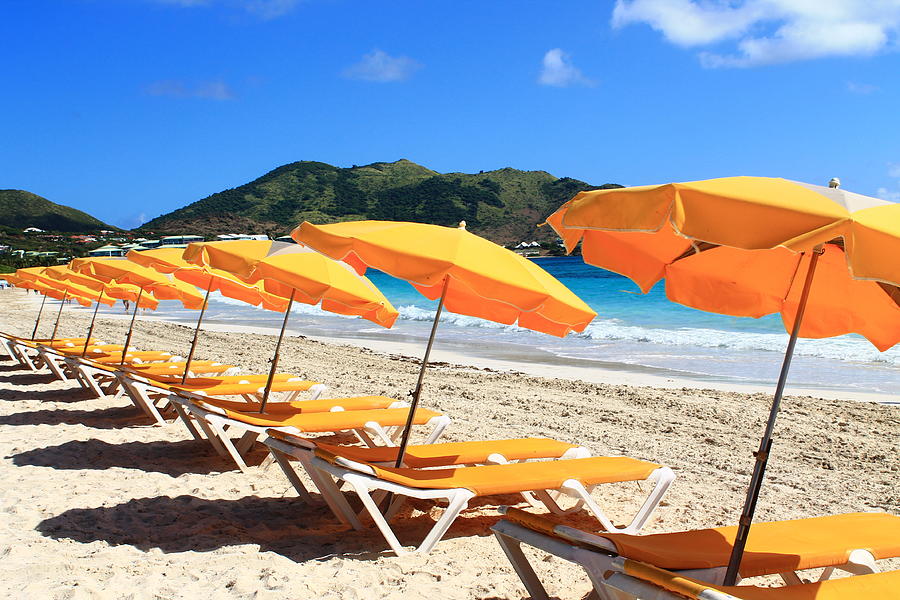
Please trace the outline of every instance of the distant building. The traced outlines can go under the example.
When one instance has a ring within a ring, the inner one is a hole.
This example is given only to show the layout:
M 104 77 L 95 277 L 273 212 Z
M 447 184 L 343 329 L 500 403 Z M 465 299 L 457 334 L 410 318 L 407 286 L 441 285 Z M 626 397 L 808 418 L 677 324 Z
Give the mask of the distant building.
M 159 247 L 185 247 L 191 243 L 204 241 L 203 236 L 191 235 L 181 235 L 179 236 L 166 236 L 161 238 Z
M 222 234 L 216 236 L 219 241 L 240 240 L 251 240 L 268 241 L 269 237 L 264 234 Z
M 28 227 L 23 230 L 24 233 L 42 233 L 45 231 L 36 227 Z
M 119 257 L 124 256 L 125 250 L 119 247 L 110 245 L 106 245 L 95 249 L 88 252 L 89 256 L 96 257 Z

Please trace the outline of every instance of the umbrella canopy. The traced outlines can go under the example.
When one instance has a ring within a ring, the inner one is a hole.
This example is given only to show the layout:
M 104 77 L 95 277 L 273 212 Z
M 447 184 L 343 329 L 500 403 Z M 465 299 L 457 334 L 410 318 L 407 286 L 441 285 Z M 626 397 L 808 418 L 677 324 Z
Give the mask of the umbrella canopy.
M 222 270 L 199 266 L 189 263 L 182 258 L 183 250 L 176 248 L 162 248 L 142 251 L 130 250 L 126 256 L 129 260 L 164 274 L 170 274 L 179 280 L 205 289 L 206 293 L 198 317 L 191 345 L 182 374 L 182 382 L 186 381 L 199 339 L 199 332 L 208 303 L 209 294 L 213 291 L 218 291 L 224 296 L 246 302 L 253 305 L 280 312 L 287 311 L 288 300 L 266 292 L 260 283 L 253 284 L 242 281 L 232 274 Z
M 75 300 L 83 306 L 90 306 L 95 301 L 99 300 L 99 294 L 90 288 L 71 282 L 61 281 L 48 276 L 46 273 L 47 267 L 33 267 L 16 270 L 20 279 L 38 283 L 43 285 L 44 289 L 32 287 L 51 297 L 62 300 L 70 298 Z M 105 302 L 111 305 L 110 301 Z
M 390 275 L 407 281 L 429 299 L 440 299 L 421 366 L 395 465 L 401 467 L 409 439 L 413 416 L 421 395 L 425 372 L 443 307 L 455 313 L 487 319 L 505 324 L 512 324 L 561 337 L 572 331 L 582 331 L 596 315 L 590 307 L 556 279 L 532 262 L 496 244 L 466 231 L 464 222 L 458 229 L 419 223 L 376 221 L 359 221 L 317 226 L 305 221 L 292 232 L 293 239 L 334 259 L 346 261 L 362 273 L 368 267 L 376 268 Z
M 666 293 L 670 300 L 703 310 L 730 315 L 758 317 L 779 312 L 788 331 L 793 328 L 805 274 L 813 248 L 824 245 L 799 333 L 800 337 L 819 338 L 854 332 L 867 337 L 882 352 L 900 340 L 900 261 L 886 258 L 900 256 L 900 205 L 836 189 L 772 178 L 735 177 L 705 181 L 582 192 L 546 219 L 563 239 L 569 252 L 581 241 L 584 261 L 629 277 L 646 293 L 660 279 L 666 279 Z
M 235 241 L 191 243 L 184 252 L 184 259 L 193 264 L 226 270 L 251 283 L 262 283 L 267 293 L 289 298 L 259 412 L 264 411 L 276 371 L 290 310 L 294 300 L 318 306 L 324 310 L 344 315 L 359 316 L 389 329 L 399 314 L 384 295 L 366 278 L 344 265 L 295 244 L 280 242 L 254 241 Z
M 308 304 L 319 305 L 324 310 L 344 315 L 359 316 L 389 329 L 399 315 L 387 298 L 365 277 L 357 274 L 346 266 L 309 249 L 287 242 L 240 240 L 235 241 L 191 243 L 184 252 L 184 259 L 190 263 L 225 270 L 251 283 L 261 282 L 267 292 L 282 297 L 289 297 L 293 294 L 295 300 Z
M 97 303 L 93 314 L 95 315 L 100 304 L 104 303 L 111 306 L 115 301 L 103 295 L 102 291 L 98 292 L 91 288 L 69 280 L 49 276 L 60 272 L 58 268 L 37 268 L 21 269 L 21 275 L 26 279 L 31 279 L 42 284 L 50 290 L 62 291 L 62 298 L 53 293 L 52 296 L 62 300 L 53 329 L 51 340 L 55 339 L 60 321 L 65 300 L 73 299 L 83 306 L 88 307 L 93 303 Z M 33 337 L 36 333 L 43 306 L 43 302 L 36 321 Z M 93 326 L 93 319 L 85 342 L 86 346 Z M 50 293 L 45 291 L 45 295 Z
M 446 281 L 445 308 L 452 312 L 522 327 L 561 337 L 572 331 L 582 331 L 596 315 L 591 308 L 561 283 L 533 262 L 465 230 L 428 224 L 381 221 L 360 221 L 317 226 L 306 221 L 292 232 L 293 239 L 336 260 L 342 260 L 363 272 L 369 266 L 409 282 L 426 297 L 433 300 L 440 298 Z
M 725 583 L 734 585 L 771 449 L 773 432 L 797 337 L 821 338 L 853 332 L 863 335 L 883 352 L 900 341 L 900 205 L 837 189 L 772 178 L 736 177 L 674 184 L 582 192 L 546 219 L 564 240 L 569 252 L 581 241 L 584 261 L 630 277 L 646 292 L 660 279 L 666 279 L 666 295 L 675 302 L 717 313 L 755 317 L 778 312 L 791 334 L 765 431 L 761 440 Z
M 244 281 L 227 271 L 210 267 L 202 267 L 188 262 L 183 258 L 184 248 L 162 248 L 140 251 L 132 250 L 126 255 L 127 259 L 162 273 L 173 275 L 176 279 L 206 290 L 218 291 L 224 296 L 243 301 L 249 304 L 282 313 L 287 308 L 287 296 L 283 297 L 266 292 L 261 283 L 251 283 Z
M 122 351 L 122 361 L 124 362 L 132 336 L 137 313 L 145 292 L 149 292 L 157 300 L 177 299 L 187 308 L 193 309 L 200 308 L 204 301 L 204 297 L 198 293 L 194 287 L 179 281 L 175 281 L 153 270 L 122 258 L 91 258 L 76 258 L 68 265 L 73 270 L 108 283 L 131 285 L 139 287 L 131 320 Z
M 122 258 L 90 258 L 75 258 L 70 264 L 71 269 L 108 283 L 125 284 L 135 285 L 144 292 L 149 292 L 158 300 L 178 300 L 188 309 L 199 309 L 203 302 L 203 296 L 192 286 L 177 280 L 173 280 L 158 272 Z

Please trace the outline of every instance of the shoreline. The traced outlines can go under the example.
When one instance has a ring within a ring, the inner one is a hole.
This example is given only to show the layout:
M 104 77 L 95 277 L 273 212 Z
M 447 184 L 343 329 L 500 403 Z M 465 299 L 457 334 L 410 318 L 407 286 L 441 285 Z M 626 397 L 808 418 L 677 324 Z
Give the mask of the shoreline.
M 662 375 L 649 372 L 655 369 L 621 363 L 621 368 L 608 368 L 594 365 L 586 366 L 577 365 L 578 359 L 557 358 L 546 361 L 499 359 L 442 349 L 439 334 L 431 354 L 432 363 L 447 363 L 451 366 L 525 374 L 550 379 L 561 379 L 591 383 L 675 389 L 731 391 L 748 394 L 773 394 L 776 383 L 774 379 L 770 385 L 735 382 L 726 378 L 696 378 Z M 387 340 L 376 340 L 371 337 L 327 336 L 306 333 L 287 337 L 302 337 L 326 343 L 362 348 L 388 356 L 399 355 L 409 359 L 420 360 L 424 350 L 424 344 Z M 784 395 L 888 404 L 900 404 L 900 395 L 896 394 L 828 388 L 798 387 L 790 386 L 790 376 Z M 277 336 L 279 329 L 276 325 L 269 327 L 203 322 L 200 331 L 246 333 Z M 159 317 L 149 312 L 139 319 L 188 327 L 188 323 Z M 131 318 L 124 315 L 104 315 L 104 317 L 117 320 Z

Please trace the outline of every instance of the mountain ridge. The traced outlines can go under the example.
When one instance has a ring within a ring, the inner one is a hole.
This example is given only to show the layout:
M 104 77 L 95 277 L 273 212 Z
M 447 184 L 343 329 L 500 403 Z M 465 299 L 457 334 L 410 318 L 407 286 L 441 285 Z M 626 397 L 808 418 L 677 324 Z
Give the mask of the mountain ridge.
M 284 234 L 304 220 L 319 223 L 366 219 L 415 221 L 449 225 L 465 220 L 470 229 L 499 243 L 510 243 L 526 239 L 549 239 L 555 236 L 550 230 L 536 228 L 553 210 L 580 191 L 619 186 L 615 184 L 596 186 L 571 178 L 558 178 L 545 171 L 524 171 L 508 167 L 476 173 L 440 173 L 406 159 L 340 168 L 317 161 L 299 161 L 282 165 L 245 184 L 213 194 L 143 224 L 136 230 L 161 234 L 197 233 L 204 236 L 228 232 L 266 233 L 273 237 Z
M 0 189 L 0 225 L 16 229 L 35 227 L 46 230 L 73 233 L 97 231 L 101 229 L 116 229 L 85 212 L 71 207 L 53 202 L 41 196 L 25 190 L 13 189 Z

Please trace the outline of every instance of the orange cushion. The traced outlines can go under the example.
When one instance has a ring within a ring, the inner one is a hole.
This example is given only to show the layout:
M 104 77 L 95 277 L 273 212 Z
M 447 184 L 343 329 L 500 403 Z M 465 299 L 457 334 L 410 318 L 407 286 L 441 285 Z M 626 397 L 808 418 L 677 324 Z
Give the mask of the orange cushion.
M 845 564 L 853 549 L 869 550 L 877 559 L 900 556 L 900 517 L 883 513 L 852 513 L 839 515 L 784 521 L 755 523 L 751 528 L 740 571 L 744 577 Z M 597 534 L 612 541 L 621 555 L 671 570 L 698 569 L 727 566 L 737 528 L 736 526 L 670 533 L 635 535 L 608 533 Z
M 558 489 L 567 479 L 576 479 L 586 486 L 608 483 L 644 480 L 661 465 L 626 457 L 593 457 L 566 460 L 424 470 L 410 468 L 372 467 L 379 478 L 409 487 L 423 489 L 442 489 L 465 488 L 480 496 L 513 493 L 525 491 Z
M 413 468 L 420 468 L 467 464 L 480 464 L 485 462 L 490 454 L 497 453 L 502 455 L 508 460 L 523 460 L 539 458 L 558 458 L 575 445 L 550 439 L 538 438 L 519 439 L 455 442 L 421 445 L 412 445 L 408 447 L 404 459 L 406 465 Z M 343 446 L 330 444 L 318 443 L 317 446 L 329 452 L 352 460 L 364 462 L 385 463 L 397 461 L 398 447 L 375 447 Z

